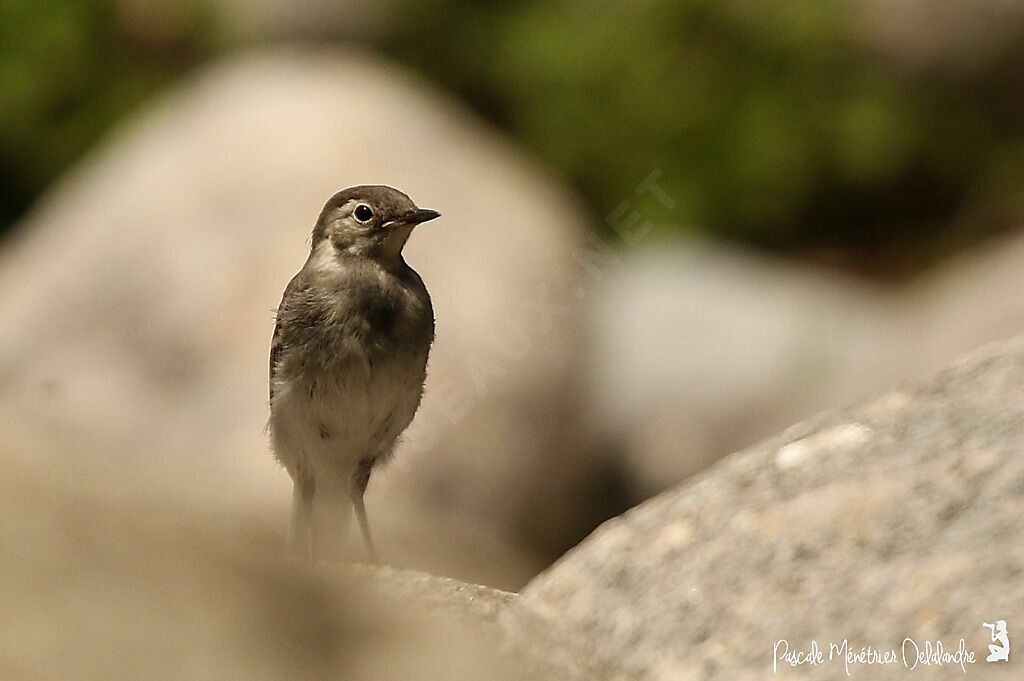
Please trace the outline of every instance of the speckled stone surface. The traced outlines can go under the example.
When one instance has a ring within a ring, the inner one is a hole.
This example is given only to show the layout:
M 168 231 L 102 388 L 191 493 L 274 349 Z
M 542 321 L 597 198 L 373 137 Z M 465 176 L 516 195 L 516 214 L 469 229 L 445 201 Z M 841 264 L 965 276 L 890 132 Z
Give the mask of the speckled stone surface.
M 968 678 L 1022 678 L 1024 668 L 1012 652 L 1010 663 L 986 663 L 990 633 L 981 623 L 1006 620 L 1011 642 L 1024 625 L 1024 339 L 986 348 L 939 374 L 856 407 L 815 417 L 726 460 L 694 480 L 606 523 L 523 590 L 507 620 L 513 632 L 549 631 L 543 655 L 564 665 L 566 677 L 664 679 L 846 678 L 843 661 L 828 659 L 829 644 L 847 642 L 850 651 L 895 649 L 901 658 L 893 664 L 850 664 L 853 678 L 963 678 L 965 672 L 956 663 L 907 670 L 902 661 L 903 641 L 910 637 L 923 652 L 928 641 L 956 650 L 962 637 L 976 662 L 965 665 Z M 815 641 L 826 657 L 822 665 L 772 666 L 778 640 L 804 651 Z
M 339 572 L 336 566 L 325 564 L 321 567 L 325 573 L 338 575 L 343 584 L 351 588 L 372 589 L 391 598 L 402 600 L 411 606 L 430 611 L 443 612 L 466 618 L 488 626 L 496 622 L 501 612 L 516 599 L 516 594 L 481 585 L 467 583 L 445 577 L 385 566 L 353 565 Z

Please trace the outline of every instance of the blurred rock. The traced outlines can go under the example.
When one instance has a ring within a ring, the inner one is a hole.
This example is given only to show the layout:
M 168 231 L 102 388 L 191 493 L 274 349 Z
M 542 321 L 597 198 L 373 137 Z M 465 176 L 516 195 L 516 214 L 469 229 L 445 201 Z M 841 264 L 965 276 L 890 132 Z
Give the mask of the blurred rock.
M 132 483 L 139 495 L 130 501 L 107 494 L 111 484 L 82 470 L 65 470 L 56 459 L 28 450 L 19 424 L 2 419 L 6 439 L 0 448 L 4 473 L 0 478 L 0 619 L 0 678 L 98 681 L 184 679 L 436 679 L 523 678 L 497 650 L 495 616 L 513 596 L 481 587 L 380 568 L 311 566 L 282 558 L 276 538 L 249 520 L 198 511 L 165 494 L 161 487 L 136 479 L 132 470 L 122 472 L 120 484 Z
M 364 589 L 369 588 L 423 611 L 447 613 L 484 625 L 496 625 L 501 614 L 516 599 L 516 594 L 424 573 L 379 566 L 351 565 L 339 573 L 346 585 Z
M 316 38 L 341 38 L 365 41 L 369 38 L 375 38 L 396 24 L 401 23 L 401 17 L 411 4 L 410 0 L 379 0 L 373 3 L 362 0 L 311 0 L 307 2 L 292 0 L 258 0 L 254 3 L 240 0 L 204 0 L 205 5 L 212 9 L 221 24 L 233 34 L 249 39 L 265 40 L 269 39 L 288 40 Z
M 990 68 L 1009 50 L 1015 51 L 1024 37 L 1024 6 L 1013 0 L 854 0 L 849 3 L 850 18 L 866 45 L 886 55 L 905 68 L 919 70 L 938 67 L 956 75 L 984 68 Z
M 990 634 L 982 622 L 1024 622 L 1024 525 L 1024 457 L 1020 456 L 1024 418 L 1024 338 L 986 349 L 931 378 L 851 409 L 815 417 L 723 462 L 697 480 L 658 497 L 607 523 L 524 589 L 509 614 L 508 625 L 533 646 L 546 639 L 542 655 L 563 664 L 562 678 L 669 679 L 760 679 L 773 675 L 771 658 L 776 641 L 786 639 L 793 650 L 847 641 L 855 654 L 865 646 L 899 651 L 908 636 L 923 650 L 927 640 L 954 652 L 962 636 L 977 661 L 966 668 L 970 678 L 1007 679 L 1020 676 L 1015 664 L 986 664 Z M 825 660 L 824 666 L 792 669 L 779 663 L 780 678 L 844 678 L 843 663 Z M 906 678 L 902 663 L 866 667 L 853 663 L 849 671 L 875 679 Z M 949 678 L 964 675 L 957 664 L 947 664 L 943 670 Z
M 899 314 L 892 321 L 905 337 L 908 345 L 907 358 L 910 370 L 929 371 L 949 362 L 952 358 L 991 342 L 1012 337 L 1024 331 L 1024 296 L 1016 294 L 1024 277 L 1024 232 L 993 241 L 958 256 L 950 262 L 926 274 L 898 293 Z
M 1024 299 L 1010 294 L 1024 275 L 1024 236 L 1016 236 L 969 252 L 900 288 L 887 288 L 797 263 L 757 256 L 732 248 L 701 243 L 628 253 L 621 267 L 609 269 L 593 300 L 591 331 L 596 343 L 590 367 L 593 430 L 620 447 L 636 498 L 645 498 L 668 488 L 726 455 L 818 411 L 848 404 L 901 382 L 936 370 L 974 348 L 1024 331 Z
M 33 425 L 42 440 L 28 446 L 55 451 L 62 464 L 104 474 L 115 483 L 127 468 L 213 510 L 256 516 L 283 539 L 291 483 L 272 461 L 262 429 L 267 418 L 267 356 L 275 309 L 285 284 L 305 259 L 311 227 L 325 200 L 339 188 L 360 183 L 391 183 L 445 216 L 416 233 L 406 250 L 407 259 L 423 276 L 434 298 L 438 332 L 423 407 L 392 468 L 374 477 L 367 496 L 385 561 L 506 588 L 516 587 L 596 524 L 593 488 L 604 483 L 602 466 L 587 458 L 572 405 L 578 394 L 582 343 L 573 311 L 549 300 L 574 286 L 573 251 L 584 229 L 580 212 L 563 189 L 467 112 L 405 75 L 359 52 L 282 49 L 227 60 L 194 77 L 129 124 L 39 203 L 0 255 L 0 396 L 17 418 Z M 107 445 L 83 452 L 69 433 L 90 433 Z
M 901 349 L 894 349 L 889 307 L 882 292 L 860 282 L 793 263 L 759 257 L 734 249 L 695 243 L 689 247 L 629 252 L 621 267 L 609 269 L 594 298 L 591 329 L 596 344 L 589 371 L 594 412 L 593 428 L 621 446 L 635 495 L 642 499 L 664 490 L 726 455 L 824 408 L 842 405 L 884 387 L 901 375 L 896 366 Z

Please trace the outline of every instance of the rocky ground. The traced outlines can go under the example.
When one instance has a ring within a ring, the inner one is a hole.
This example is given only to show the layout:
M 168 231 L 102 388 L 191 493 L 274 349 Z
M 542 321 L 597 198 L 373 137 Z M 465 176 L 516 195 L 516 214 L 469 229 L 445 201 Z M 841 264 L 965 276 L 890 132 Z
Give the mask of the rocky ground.
M 1019 678 L 1018 662 L 986 664 L 989 635 L 982 622 L 1024 622 L 1024 547 L 1019 536 L 1024 497 L 1024 339 L 986 349 L 935 375 L 860 405 L 810 419 L 724 461 L 690 483 L 671 490 L 610 521 L 525 587 L 511 612 L 512 629 L 566 669 L 564 678 L 755 679 L 775 675 L 771 663 L 778 640 L 805 651 L 813 640 L 827 651 L 830 642 L 900 651 L 907 636 L 923 649 L 929 640 L 955 650 L 961 637 L 978 656 L 966 673 L 972 678 Z M 816 668 L 779 666 L 779 678 L 843 678 L 843 667 L 837 662 Z M 850 665 L 854 678 L 906 678 L 901 658 L 897 665 Z M 962 677 L 959 665 L 916 670 L 928 679 Z M 541 642 L 531 635 L 540 628 L 550 633 Z

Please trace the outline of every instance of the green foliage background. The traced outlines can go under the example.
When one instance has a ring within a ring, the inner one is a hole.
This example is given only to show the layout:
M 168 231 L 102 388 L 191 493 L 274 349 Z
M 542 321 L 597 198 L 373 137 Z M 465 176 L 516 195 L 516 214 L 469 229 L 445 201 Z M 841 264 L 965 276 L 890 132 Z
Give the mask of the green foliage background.
M 670 212 L 653 203 L 644 209 L 668 232 L 697 230 L 780 251 L 804 253 L 875 273 L 911 270 L 992 233 L 1016 226 L 1024 215 L 1024 45 L 1013 43 L 979 68 L 909 69 L 892 58 L 866 51 L 854 33 L 847 0 L 641 0 L 637 2 L 566 0 L 532 1 L 412 0 L 386 26 L 363 41 L 457 93 L 576 185 L 600 222 L 654 169 L 678 205 Z M 0 221 L 9 222 L 106 128 L 153 91 L 230 42 L 199 3 L 183 4 L 170 35 L 139 37 L 120 22 L 112 0 L 4 0 L 0 25 Z M 353 38 L 337 25 L 315 39 Z
M 655 202 L 646 207 L 670 230 L 696 229 L 779 250 L 811 252 L 863 270 L 915 268 L 992 232 L 1016 226 L 1022 215 L 1020 188 L 1024 170 L 1024 44 L 995 56 L 983 72 L 933 70 L 918 74 L 858 46 L 846 2 L 835 0 L 648 0 L 634 3 L 565 1 L 516 3 L 445 0 L 443 11 L 433 2 L 392 42 L 405 46 L 405 60 L 425 67 L 431 76 L 466 96 L 576 183 L 595 210 L 605 217 L 654 168 L 679 206 L 668 213 Z
M 209 54 L 217 40 L 209 14 L 200 4 L 181 4 L 160 16 L 165 22 L 146 31 L 144 20 L 131 22 L 111 0 L 0 0 L 0 231 L 21 215 L 38 195 L 107 130 L 144 99 Z

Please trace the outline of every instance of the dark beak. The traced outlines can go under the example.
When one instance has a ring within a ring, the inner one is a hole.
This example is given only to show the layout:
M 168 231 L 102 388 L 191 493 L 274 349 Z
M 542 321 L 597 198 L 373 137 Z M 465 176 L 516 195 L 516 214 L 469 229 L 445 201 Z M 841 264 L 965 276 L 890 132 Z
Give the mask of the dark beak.
M 417 208 L 409 211 L 400 216 L 395 222 L 412 225 L 414 225 L 434 219 L 440 216 L 439 212 L 428 209 Z

